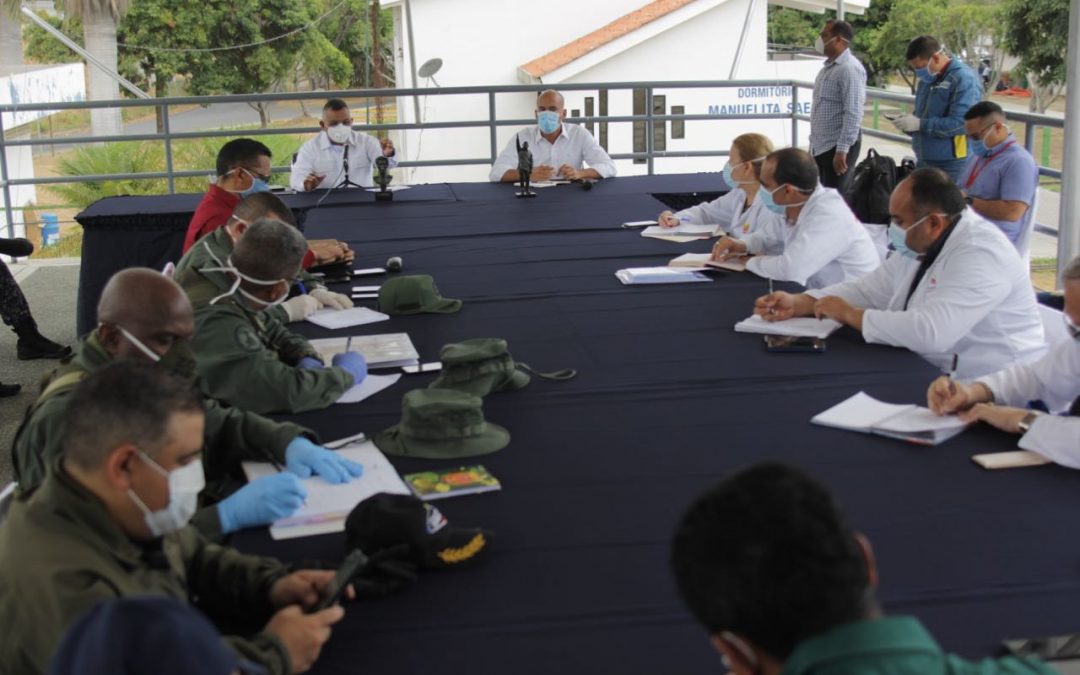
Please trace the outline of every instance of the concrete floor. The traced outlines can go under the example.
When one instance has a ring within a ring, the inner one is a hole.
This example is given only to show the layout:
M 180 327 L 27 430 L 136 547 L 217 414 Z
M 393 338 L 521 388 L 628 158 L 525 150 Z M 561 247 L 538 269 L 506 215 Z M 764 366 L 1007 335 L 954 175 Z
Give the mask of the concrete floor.
M 76 293 L 79 270 L 78 261 L 59 260 L 46 264 L 14 264 L 9 266 L 27 298 L 40 330 L 47 337 L 63 344 L 75 344 Z M 10 450 L 12 440 L 26 410 L 36 397 L 37 384 L 41 377 L 56 366 L 56 362 L 49 360 L 19 361 L 16 357 L 16 335 L 6 327 L 0 328 L 0 382 L 21 384 L 23 389 L 18 396 L 0 399 L 0 486 L 6 485 L 13 477 Z

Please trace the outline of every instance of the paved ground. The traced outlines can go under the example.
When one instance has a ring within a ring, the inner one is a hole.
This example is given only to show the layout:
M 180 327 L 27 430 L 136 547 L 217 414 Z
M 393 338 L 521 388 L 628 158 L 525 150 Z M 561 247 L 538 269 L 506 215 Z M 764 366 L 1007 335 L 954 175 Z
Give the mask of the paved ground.
M 74 344 L 76 299 L 79 268 L 77 260 L 59 260 L 29 264 L 14 264 L 11 268 L 26 296 L 42 333 L 51 339 L 66 344 Z M 38 380 L 55 366 L 56 361 L 18 361 L 15 356 L 16 335 L 4 326 L 0 331 L 0 382 L 21 384 L 24 390 L 16 397 L 0 399 L 0 486 L 5 485 L 12 480 L 10 450 L 12 439 L 26 409 L 34 400 Z

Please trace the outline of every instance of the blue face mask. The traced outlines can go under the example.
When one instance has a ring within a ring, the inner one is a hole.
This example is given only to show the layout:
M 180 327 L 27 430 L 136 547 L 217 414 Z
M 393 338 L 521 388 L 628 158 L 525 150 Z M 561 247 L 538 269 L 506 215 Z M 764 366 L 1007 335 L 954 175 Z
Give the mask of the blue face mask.
M 891 246 L 900 255 L 913 259 L 918 259 L 920 254 L 914 251 L 907 246 L 906 241 L 907 232 L 919 226 L 929 216 L 925 216 L 915 223 L 909 230 L 905 230 L 894 222 L 891 222 L 888 227 L 888 235 Z
M 749 180 L 745 180 L 741 181 L 734 178 L 733 173 L 734 166 L 728 161 L 724 166 L 722 172 L 723 178 L 727 185 L 734 187 L 740 185 L 753 184 L 757 181 Z M 740 166 L 748 162 L 744 162 L 739 165 Z
M 990 149 L 987 148 L 982 140 L 971 140 L 969 143 L 970 154 L 977 156 L 986 157 L 990 155 Z
M 915 69 L 916 76 L 922 81 L 928 84 L 932 83 L 936 80 L 936 76 L 930 73 L 927 67 Z
M 771 191 L 764 189 L 760 190 L 758 194 L 764 206 L 773 213 L 780 214 L 785 214 L 785 206 L 777 204 L 773 198 L 773 193 L 783 187 L 782 185 Z
M 256 176 L 246 169 L 242 169 L 252 178 L 252 186 L 246 190 L 240 192 L 241 197 L 246 197 L 256 193 L 272 191 L 269 185 L 265 180 Z
M 553 133 L 559 129 L 561 122 L 559 113 L 548 111 L 540 111 L 537 116 L 539 129 L 546 134 Z

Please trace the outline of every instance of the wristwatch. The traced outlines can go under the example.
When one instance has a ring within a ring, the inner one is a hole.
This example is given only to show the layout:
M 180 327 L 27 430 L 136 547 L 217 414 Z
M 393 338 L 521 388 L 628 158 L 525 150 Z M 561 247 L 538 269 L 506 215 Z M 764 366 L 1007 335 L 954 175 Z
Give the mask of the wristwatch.
M 1026 434 L 1035 420 L 1039 417 L 1039 413 L 1032 411 L 1023 417 L 1018 423 L 1018 428 L 1021 433 Z

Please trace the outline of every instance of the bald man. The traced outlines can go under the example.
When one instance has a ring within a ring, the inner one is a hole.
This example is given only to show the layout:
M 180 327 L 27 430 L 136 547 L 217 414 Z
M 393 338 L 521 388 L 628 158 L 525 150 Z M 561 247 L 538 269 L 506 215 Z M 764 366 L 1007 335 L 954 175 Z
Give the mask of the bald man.
M 519 131 L 509 142 L 492 167 L 489 176 L 491 182 L 515 182 L 519 181 L 517 142 L 527 143 L 533 158 L 533 168 L 529 178 L 533 182 L 546 181 L 553 179 L 576 180 L 595 180 L 616 176 L 616 167 L 608 154 L 587 130 L 579 126 L 565 123 L 566 111 L 563 95 L 554 90 L 546 90 L 538 96 L 536 109 L 537 125 Z
M 75 386 L 85 377 L 112 362 L 122 360 L 153 362 L 175 377 L 191 381 L 196 378 L 196 362 L 190 345 L 195 331 L 192 305 L 181 288 L 172 280 L 150 269 L 132 268 L 116 273 L 105 287 L 98 306 L 99 325 L 78 346 L 71 360 L 52 373 L 43 383 L 43 389 L 17 433 L 13 447 L 14 469 L 20 490 L 33 490 L 44 480 L 47 468 L 59 460 L 67 408 Z M 200 502 L 211 505 L 200 510 L 191 522 L 209 538 L 218 538 L 231 531 L 268 522 L 291 515 L 307 495 L 296 476 L 322 475 L 331 482 L 346 482 L 359 472 L 359 467 L 314 444 L 315 433 L 292 423 L 280 423 L 206 399 L 205 447 L 203 461 L 208 481 Z M 241 460 L 265 461 L 272 459 L 290 470 L 246 485 L 237 491 Z
M 182 286 L 192 282 L 201 268 L 218 267 L 228 259 L 236 244 L 250 225 L 260 219 L 271 218 L 296 226 L 292 211 L 275 194 L 264 192 L 248 196 L 239 203 L 224 226 L 216 229 L 200 239 L 194 247 L 187 251 L 177 264 L 173 277 Z M 354 306 L 350 296 L 329 291 L 320 278 L 305 271 L 311 264 L 340 261 L 351 262 L 354 255 L 347 245 L 332 239 L 308 243 L 311 249 L 305 257 L 299 278 L 303 286 L 303 292 L 268 310 L 268 314 L 282 323 L 299 322 L 321 309 L 346 309 Z M 331 249 L 330 259 L 324 257 Z M 312 252 L 317 248 L 321 253 Z

